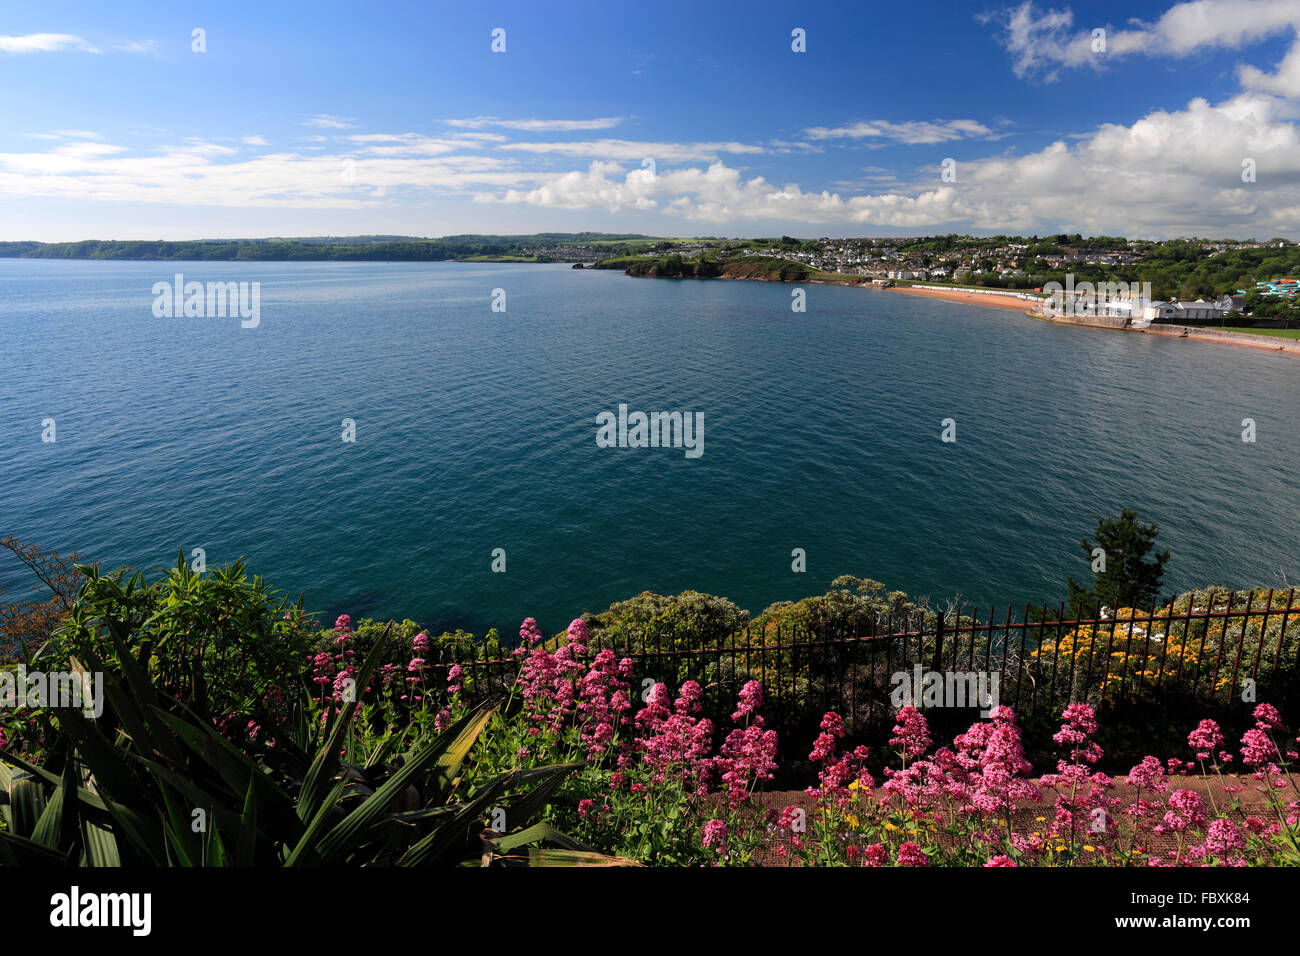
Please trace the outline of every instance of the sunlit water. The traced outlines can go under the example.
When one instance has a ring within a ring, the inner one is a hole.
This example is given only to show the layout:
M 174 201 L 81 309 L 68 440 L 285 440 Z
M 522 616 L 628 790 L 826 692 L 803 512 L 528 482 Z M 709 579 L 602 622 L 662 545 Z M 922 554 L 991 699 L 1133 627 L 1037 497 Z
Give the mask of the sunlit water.
M 792 313 L 790 286 L 769 283 L 652 280 L 538 265 L 331 263 L 166 263 L 0 260 L 0 532 L 116 566 L 161 567 L 201 546 L 211 566 L 242 556 L 277 588 L 304 593 L 310 610 L 413 618 L 427 625 L 512 630 L 529 614 L 549 629 L 646 589 L 667 594 L 690 588 L 727 596 L 749 610 L 823 591 L 837 574 L 852 573 L 935 599 L 958 594 L 983 606 L 1059 600 L 1066 577 L 1089 574 L 1079 541 L 1104 516 L 1131 505 L 1161 525 L 1161 543 L 1173 552 L 1167 589 L 1212 583 L 1272 586 L 1297 580 L 1300 361 L 1262 351 L 1052 325 L 1011 312 L 854 288 L 809 286 L 806 313 Z M 151 286 L 180 272 L 188 279 L 261 282 L 261 326 L 242 330 L 238 318 L 155 319 Z M 595 417 L 625 402 L 632 410 L 703 413 L 704 455 L 689 459 L 680 448 L 598 448 Z M 12 591 L 26 582 L 9 556 L 0 562 L 0 588 Z M 806 549 L 807 573 L 792 573 L 792 549 Z M 944 418 L 956 420 L 956 443 L 940 441 Z M 1242 442 L 1242 418 L 1256 420 L 1257 441 Z M 356 420 L 356 442 L 341 441 L 343 418 Z M 491 311 L 493 289 L 506 290 L 506 312 Z M 505 549 L 506 573 L 491 571 L 495 548 Z M 41 441 L 45 418 L 56 420 L 56 442 Z

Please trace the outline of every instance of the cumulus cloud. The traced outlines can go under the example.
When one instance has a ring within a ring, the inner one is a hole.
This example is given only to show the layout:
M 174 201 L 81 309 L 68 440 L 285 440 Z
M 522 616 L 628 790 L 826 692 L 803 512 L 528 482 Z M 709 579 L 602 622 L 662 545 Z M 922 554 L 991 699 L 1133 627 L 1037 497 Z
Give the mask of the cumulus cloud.
M 1244 88 L 1277 95 L 1291 99 L 1300 99 L 1300 40 L 1290 50 L 1275 72 L 1270 74 L 1248 65 L 1244 65 L 1238 68 L 1238 80 Z
M 692 220 L 716 223 L 772 219 L 819 223 L 856 223 L 917 228 L 961 226 L 984 230 L 1105 232 L 1142 235 L 1293 233 L 1300 229 L 1300 132 L 1282 103 L 1273 97 L 1246 92 L 1216 106 L 1198 97 L 1180 111 L 1154 111 L 1130 126 L 1109 123 L 1071 146 L 1060 140 L 1023 157 L 993 157 L 959 163 L 956 183 L 928 186 L 923 178 L 905 189 L 861 195 L 805 191 L 795 184 L 775 185 L 760 177 L 747 178 L 722 162 L 654 174 L 607 161 L 592 162 L 586 170 L 555 174 L 534 188 L 476 195 L 479 202 L 522 203 L 568 209 L 655 209 Z M 1258 182 L 1242 182 L 1242 162 L 1248 159 L 1256 164 Z M 928 173 L 930 183 L 939 180 L 937 167 Z
M 1019 6 L 982 19 L 999 21 L 1005 29 L 999 38 L 1012 58 L 1013 69 L 1018 77 L 1040 76 L 1050 81 L 1057 78 L 1061 69 L 1089 65 L 1100 69 L 1109 59 L 1137 54 L 1182 57 L 1204 48 L 1237 49 L 1281 32 L 1300 31 L 1300 4 L 1295 0 L 1195 0 L 1174 5 L 1152 24 L 1131 19 L 1128 29 L 1116 29 L 1105 23 L 1076 24 L 1071 8 L 1041 10 L 1030 0 L 1026 0 Z M 1288 73 L 1281 79 L 1273 78 L 1273 93 L 1293 89 L 1294 74 Z M 1093 29 L 1105 29 L 1105 53 L 1093 51 Z M 1253 79 L 1264 80 L 1258 69 L 1247 67 Z
M 662 215 L 712 225 L 753 221 L 853 225 L 872 228 L 1034 232 L 1078 232 L 1136 235 L 1285 235 L 1300 232 L 1300 130 L 1295 103 L 1250 88 L 1216 105 L 1200 97 L 1177 109 L 1151 111 L 1131 124 L 1107 124 L 1077 139 L 1056 141 L 1025 155 L 998 155 L 959 161 L 954 182 L 942 181 L 938 164 L 812 189 L 745 171 L 724 154 L 772 153 L 774 148 L 732 143 L 681 144 L 602 140 L 585 143 L 515 143 L 496 133 L 454 131 L 441 136 L 410 132 L 353 133 L 338 141 L 255 155 L 225 143 L 191 139 L 137 152 L 83 131 L 66 130 L 39 151 L 0 153 L 0 197 L 56 197 L 79 202 L 111 201 L 266 207 L 366 208 L 385 202 L 454 197 L 485 203 Z M 1256 182 L 1242 182 L 1242 163 L 1249 159 L 1257 172 Z M 574 156 L 582 163 L 578 168 L 555 167 Z

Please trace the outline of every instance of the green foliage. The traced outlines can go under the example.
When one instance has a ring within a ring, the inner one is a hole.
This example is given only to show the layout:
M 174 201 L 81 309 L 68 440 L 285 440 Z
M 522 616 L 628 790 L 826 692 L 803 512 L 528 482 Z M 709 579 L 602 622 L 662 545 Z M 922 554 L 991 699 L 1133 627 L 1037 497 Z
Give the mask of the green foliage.
M 748 624 L 748 614 L 728 599 L 689 590 L 677 595 L 665 596 L 646 591 L 631 599 L 612 604 L 608 610 L 587 619 L 594 647 L 616 647 L 624 651 L 686 650 L 716 645 Z
M 126 578 L 124 570 L 101 576 L 97 566 L 78 566 L 85 578 L 67 619 L 45 648 L 32 655 L 32 666 L 48 671 L 66 670 L 77 652 L 109 659 L 115 652 L 114 635 L 119 635 L 160 691 L 209 718 L 231 719 L 253 713 L 267 697 L 285 694 L 302 672 L 313 632 L 299 602 L 294 604 L 268 591 L 260 576 L 248 577 L 243 561 L 202 574 L 193 571 L 180 554 L 176 566 L 161 580 L 148 586 L 139 571 Z
M 834 579 L 829 590 L 823 595 L 804 598 L 796 602 L 776 602 L 754 619 L 754 630 L 766 634 L 779 624 L 784 628 L 811 630 L 819 635 L 856 636 L 865 633 L 892 620 L 901 624 L 918 610 L 903 591 L 885 591 L 885 585 L 877 581 L 844 575 Z
M 1125 508 L 1119 518 L 1099 519 L 1095 534 L 1096 544 L 1083 538 L 1081 545 L 1090 562 L 1104 560 L 1104 568 L 1094 571 L 1092 587 L 1079 586 L 1071 577 L 1068 582 L 1070 607 L 1083 614 L 1100 606 L 1144 608 L 1156 600 L 1163 577 L 1164 568 L 1170 557 L 1170 551 L 1157 552 L 1147 561 L 1147 556 L 1153 550 L 1158 532 L 1157 523 L 1140 524 L 1136 510 Z M 1104 555 L 1094 558 L 1095 548 L 1103 549 Z
M 86 665 L 73 665 L 104 682 L 105 713 L 94 719 L 73 708 L 54 711 L 58 731 L 43 767 L 0 749 L 0 863 L 9 865 L 176 866 L 450 865 L 482 856 L 480 830 L 490 811 L 501 807 L 519 838 L 508 849 L 544 839 L 546 834 L 526 833 L 542 801 L 575 766 L 551 766 L 509 770 L 469 787 L 462 778 L 465 759 L 494 714 L 486 705 L 467 712 L 438 735 L 426 735 L 406 729 L 385 736 L 363 763 L 356 760 L 356 701 L 350 701 L 323 723 L 309 717 L 301 694 L 290 699 L 291 721 L 269 728 L 266 744 L 237 747 L 189 707 L 159 691 L 129 645 L 125 615 L 109 614 L 103 635 L 73 634 L 73 650 Z M 384 642 L 378 640 L 356 677 L 363 688 L 373 675 Z M 96 651 L 106 636 L 112 653 L 104 659 Z

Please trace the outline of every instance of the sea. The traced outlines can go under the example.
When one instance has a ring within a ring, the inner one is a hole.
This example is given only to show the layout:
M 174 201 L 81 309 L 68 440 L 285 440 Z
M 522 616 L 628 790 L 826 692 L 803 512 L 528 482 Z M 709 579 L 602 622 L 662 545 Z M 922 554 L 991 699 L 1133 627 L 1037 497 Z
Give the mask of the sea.
M 1101 519 L 1134 507 L 1171 551 L 1165 591 L 1208 585 L 1282 587 L 1300 583 L 1300 361 L 1266 351 L 1050 324 L 1013 311 L 860 288 L 807 284 L 802 312 L 789 284 L 632 278 L 617 272 L 534 264 L 333 262 L 145 262 L 0 259 L 0 534 L 156 578 L 181 555 L 211 568 L 236 560 L 319 615 L 412 619 L 429 628 L 513 633 L 531 615 L 548 631 L 646 590 L 668 595 L 691 589 L 728 598 L 749 612 L 825 591 L 840 574 L 874 579 L 915 598 L 1000 609 L 1062 600 L 1068 576 L 1087 581 L 1091 560 L 1080 544 Z M 257 320 L 158 309 L 158 291 L 182 275 L 184 283 L 247 283 L 259 291 Z M 21 598 L 31 579 L 11 555 L 0 552 L 0 590 Z M 688 448 L 673 413 L 693 425 Z M 652 444 L 637 414 L 656 424 Z

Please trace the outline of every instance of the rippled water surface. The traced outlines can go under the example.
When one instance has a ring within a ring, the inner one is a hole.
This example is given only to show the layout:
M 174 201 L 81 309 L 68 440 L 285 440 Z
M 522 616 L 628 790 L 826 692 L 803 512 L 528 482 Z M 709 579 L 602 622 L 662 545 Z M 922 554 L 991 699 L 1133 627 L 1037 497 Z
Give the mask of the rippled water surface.
M 1174 552 L 1165 583 L 1170 589 L 1209 583 L 1273 586 L 1300 578 L 1296 467 L 1300 459 L 1300 361 L 1262 351 L 1050 325 L 1011 312 L 854 288 L 809 286 L 807 313 L 790 312 L 790 287 L 767 283 L 647 280 L 562 266 L 346 263 L 164 263 L 0 260 L 0 531 L 114 566 L 160 567 L 201 546 L 211 566 L 244 555 L 253 569 L 324 612 L 409 617 L 428 625 L 513 629 L 529 614 L 549 629 L 643 590 L 721 593 L 749 610 L 821 591 L 840 573 L 872 577 L 917 595 L 962 596 L 983 605 L 1059 600 L 1065 578 L 1089 573 L 1079 542 L 1101 516 L 1131 505 L 1161 525 L 1161 542 Z M 151 286 L 180 271 L 188 280 L 261 282 L 261 326 L 242 330 L 238 319 L 155 319 Z M 634 410 L 703 412 L 704 455 L 690 460 L 678 449 L 599 449 L 595 416 L 622 403 Z M 24 583 L 12 561 L 0 562 L 0 589 Z M 808 573 L 791 573 L 791 549 L 807 550 Z M 492 549 L 506 549 L 507 573 L 491 573 Z M 940 442 L 942 419 L 956 419 L 957 442 Z M 492 289 L 506 289 L 507 312 L 491 312 Z M 356 420 L 356 443 L 340 441 L 343 418 Z M 44 418 L 56 420 L 57 442 L 40 441 Z M 1257 421 L 1257 442 L 1240 439 L 1245 417 Z

